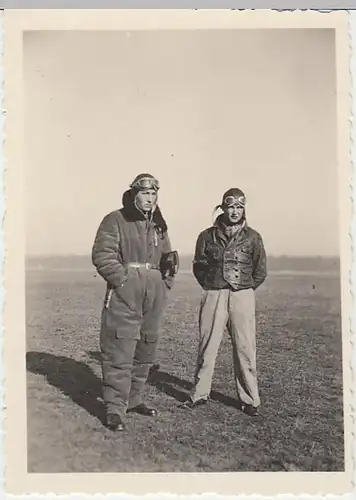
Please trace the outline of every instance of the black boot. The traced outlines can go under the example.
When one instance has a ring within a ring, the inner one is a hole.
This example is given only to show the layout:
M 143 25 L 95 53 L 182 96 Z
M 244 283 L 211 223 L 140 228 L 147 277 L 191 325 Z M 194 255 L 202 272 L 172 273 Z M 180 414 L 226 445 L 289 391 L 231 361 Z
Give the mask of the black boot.
M 150 376 L 156 372 L 159 371 L 160 367 L 160 364 L 158 363 L 156 363 L 152 365 L 149 370 L 149 376 Z
M 110 430 L 115 432 L 116 431 L 123 431 L 125 430 L 125 426 L 120 415 L 116 414 L 112 414 L 108 413 L 106 419 L 106 427 Z
M 247 415 L 253 417 L 259 416 L 258 415 L 258 411 L 257 407 L 255 407 L 251 405 L 245 404 L 243 408 L 243 412 Z
M 181 405 L 179 407 L 183 409 L 194 409 L 202 405 L 204 405 L 208 402 L 207 401 L 206 399 L 200 399 L 196 401 L 191 401 L 193 400 L 189 399 L 186 401 Z
M 143 403 L 140 404 L 127 410 L 127 413 L 136 413 L 145 416 L 152 416 L 152 417 L 157 415 L 157 410 L 153 409 L 154 408 L 149 408 Z

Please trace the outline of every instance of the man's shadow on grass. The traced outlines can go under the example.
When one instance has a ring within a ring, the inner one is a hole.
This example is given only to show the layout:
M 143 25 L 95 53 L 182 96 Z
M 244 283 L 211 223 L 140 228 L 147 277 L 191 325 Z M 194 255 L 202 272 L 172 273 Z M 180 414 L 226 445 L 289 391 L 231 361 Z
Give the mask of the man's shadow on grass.
M 64 394 L 72 399 L 72 401 L 83 408 L 102 423 L 104 423 L 104 404 L 97 398 L 102 398 L 102 385 L 100 380 L 86 363 L 62 356 L 56 356 L 52 354 L 41 352 L 31 351 L 26 354 L 26 361 L 27 371 L 32 373 L 41 375 L 45 377 L 50 385 L 57 388 Z
M 182 403 L 189 397 L 189 392 L 193 384 L 176 376 L 160 370 L 158 370 L 150 373 L 147 383 L 154 387 L 159 391 L 164 393 Z M 211 400 L 219 402 L 225 405 L 239 409 L 241 409 L 240 403 L 235 399 L 216 391 L 211 391 L 210 396 Z M 90 351 L 88 354 L 94 359 L 99 362 L 101 361 L 101 354 L 97 351 Z
M 74 403 L 80 406 L 97 419 L 104 425 L 105 419 L 105 409 L 102 400 L 102 383 L 92 370 L 86 363 L 62 356 L 57 356 L 49 353 L 32 351 L 26 354 L 26 361 L 27 371 L 36 374 L 44 376 L 49 384 L 58 389 L 65 395 L 71 398 Z M 180 402 L 184 402 L 188 397 L 192 384 L 187 381 L 163 371 L 158 370 L 151 373 L 148 379 L 148 383 L 159 391 L 164 393 Z M 227 406 L 231 406 L 236 408 L 240 408 L 239 402 L 231 397 L 222 394 L 216 391 L 212 391 L 210 395 L 211 400 L 220 402 Z M 101 354 L 97 351 L 91 351 L 87 354 L 93 359 L 100 363 L 101 361 Z

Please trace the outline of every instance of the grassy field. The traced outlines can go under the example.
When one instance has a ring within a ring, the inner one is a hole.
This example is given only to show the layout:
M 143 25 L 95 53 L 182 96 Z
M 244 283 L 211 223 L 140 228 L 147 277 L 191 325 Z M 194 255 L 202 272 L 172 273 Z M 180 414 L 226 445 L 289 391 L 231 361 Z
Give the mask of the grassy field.
M 257 294 L 258 347 L 258 368 L 262 404 L 260 417 L 251 420 L 236 408 L 230 341 L 226 333 L 220 349 L 215 371 L 211 402 L 191 413 L 178 408 L 191 384 L 195 361 L 197 340 L 197 316 L 201 290 L 188 273 L 179 276 L 167 307 L 159 352 L 161 369 L 147 385 L 147 402 L 159 409 L 159 416 L 154 420 L 136 415 L 128 416 L 128 431 L 115 436 L 102 426 L 101 374 L 98 358 L 98 328 L 105 283 L 91 272 L 41 271 L 27 271 L 27 365 L 28 389 L 28 472 L 216 472 L 239 471 L 343 471 L 343 427 L 340 304 L 339 277 L 324 275 L 271 276 Z

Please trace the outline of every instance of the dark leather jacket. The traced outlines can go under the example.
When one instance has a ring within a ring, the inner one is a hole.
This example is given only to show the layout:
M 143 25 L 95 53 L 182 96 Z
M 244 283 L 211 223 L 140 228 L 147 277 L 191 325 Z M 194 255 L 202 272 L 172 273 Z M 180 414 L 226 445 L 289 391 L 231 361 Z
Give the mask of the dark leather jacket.
M 193 265 L 193 274 L 204 290 L 209 290 L 229 288 L 233 290 L 239 290 L 251 288 L 256 289 L 264 282 L 267 276 L 267 258 L 262 238 L 260 234 L 246 224 L 241 229 L 230 241 L 226 236 L 223 228 L 222 219 L 220 215 L 213 226 L 200 233 L 197 240 Z

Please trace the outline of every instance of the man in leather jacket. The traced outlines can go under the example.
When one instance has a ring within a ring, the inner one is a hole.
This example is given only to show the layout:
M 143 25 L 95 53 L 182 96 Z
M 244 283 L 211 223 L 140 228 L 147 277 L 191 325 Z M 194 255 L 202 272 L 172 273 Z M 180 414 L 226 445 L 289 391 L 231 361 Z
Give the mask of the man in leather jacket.
M 257 415 L 260 402 L 257 380 L 256 363 L 255 290 L 263 283 L 267 276 L 266 261 L 266 253 L 261 235 L 256 231 L 247 225 L 245 210 L 246 197 L 240 189 L 232 188 L 224 194 L 222 204 L 215 208 L 221 208 L 223 212 L 215 221 L 214 225 L 200 233 L 197 240 L 193 268 L 194 275 L 204 291 L 199 316 L 199 335 L 198 356 L 195 375 L 195 383 L 188 400 L 182 406 L 188 408 L 193 408 L 206 402 L 210 393 L 216 358 L 226 325 L 232 340 L 235 380 L 238 397 L 244 412 L 251 416 Z

